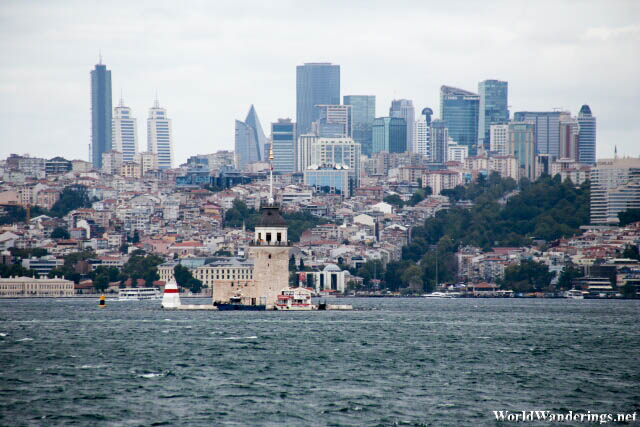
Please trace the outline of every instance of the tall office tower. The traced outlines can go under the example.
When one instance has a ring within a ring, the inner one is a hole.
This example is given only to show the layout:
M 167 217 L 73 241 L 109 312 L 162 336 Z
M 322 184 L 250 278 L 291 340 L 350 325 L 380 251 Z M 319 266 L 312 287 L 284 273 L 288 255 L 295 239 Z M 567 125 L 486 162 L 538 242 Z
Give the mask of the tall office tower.
M 508 84 L 506 81 L 492 80 L 486 80 L 478 83 L 478 93 L 480 97 L 478 127 L 478 146 L 489 150 L 490 140 L 490 125 L 495 124 L 504 124 L 509 121 L 508 98 Z
M 271 124 L 271 134 L 273 153 L 274 157 L 273 164 L 273 171 L 281 173 L 291 173 L 295 171 L 295 160 L 296 162 L 295 148 L 296 134 L 295 129 L 296 125 L 288 118 L 286 119 L 278 119 L 278 122 Z
M 266 142 L 266 138 L 254 107 L 252 104 L 244 122 L 237 120 L 235 122 L 235 142 L 236 168 L 241 169 L 250 163 L 263 161 L 264 146 Z
M 381 117 L 374 120 L 372 128 L 372 142 L 373 154 L 383 151 L 391 153 L 402 153 L 406 151 L 406 134 L 407 130 L 405 120 L 401 118 L 389 117 Z
M 412 101 L 407 99 L 400 99 L 398 100 L 393 100 L 389 112 L 389 117 L 396 117 L 405 119 L 407 130 L 406 132 L 407 136 L 407 152 L 416 152 L 413 141 L 413 124 L 415 120 L 415 110 Z
M 440 95 L 440 118 L 446 122 L 449 133 L 449 137 L 459 144 L 469 146 L 469 155 L 475 155 L 477 146 L 478 136 L 478 122 L 480 98 L 477 94 L 457 88 L 446 86 L 441 86 Z
M 106 65 L 102 64 L 100 59 L 100 63 L 95 65 L 95 69 L 91 71 L 91 101 L 92 127 L 91 152 L 91 161 L 95 169 L 101 169 L 102 165 L 102 153 L 112 150 L 112 100 L 111 71 L 106 69 Z
M 314 108 L 317 105 L 340 105 L 340 66 L 327 63 L 307 63 L 296 67 L 296 113 L 297 135 L 306 134 L 312 132 L 312 123 L 318 119 L 313 115 L 319 111 Z
M 570 116 L 569 112 L 558 111 L 544 112 L 530 112 L 524 111 L 514 113 L 514 122 L 521 122 L 530 121 L 535 125 L 536 139 L 536 147 L 537 153 L 544 154 L 550 154 L 557 159 L 560 150 L 559 145 L 560 129 L 559 122 L 563 116 Z
M 628 209 L 640 209 L 640 159 L 628 158 L 616 159 L 599 159 L 590 172 L 591 189 L 590 194 L 590 218 L 592 224 L 615 224 L 619 223 L 618 214 Z
M 351 115 L 352 123 L 353 139 L 361 145 L 362 153 L 368 156 L 372 153 L 372 125 L 375 118 L 375 96 L 363 95 L 347 95 L 343 97 L 343 105 L 351 105 L 352 111 Z
M 312 132 L 321 137 L 338 138 L 351 138 L 353 133 L 352 124 L 352 107 L 349 105 L 316 105 L 314 116 L 318 118 L 312 124 Z
M 318 140 L 318 136 L 314 134 L 305 134 L 299 136 L 297 145 L 296 154 L 297 155 L 296 170 L 298 172 L 302 172 L 308 168 L 312 164 L 311 159 L 311 148 L 314 143 Z
M 420 118 L 414 122 L 413 137 L 415 152 L 430 159 L 430 126 L 428 126 L 425 118 Z
M 432 163 L 444 164 L 447 160 L 448 144 L 449 138 L 448 129 L 445 121 L 436 119 L 432 121 L 430 129 L 431 131 L 431 151 L 429 159 Z
M 112 131 L 112 149 L 122 152 L 124 162 L 129 162 L 133 161 L 138 149 L 137 120 L 132 116 L 130 108 L 125 106 L 121 98 L 119 106 L 115 107 L 114 112 Z
M 158 99 L 156 98 L 154 105 L 149 111 L 149 116 L 147 122 L 147 151 L 157 154 L 157 166 L 159 170 L 172 168 L 173 154 L 172 121 L 168 117 L 165 108 L 161 108 Z
M 530 122 L 513 122 L 509 124 L 509 154 L 516 157 L 520 171 L 520 177 L 528 179 L 532 181 L 535 180 L 536 147 L 535 134 L 535 125 Z
M 578 115 L 579 131 L 579 147 L 578 152 L 579 163 L 590 165 L 596 164 L 596 118 L 592 114 L 589 105 L 583 105 L 580 110 Z
M 578 153 L 579 125 L 577 119 L 568 117 L 561 120 L 559 124 L 560 128 L 559 137 L 559 153 L 558 157 L 562 159 L 570 159 L 578 162 Z
M 490 141 L 489 152 L 495 153 L 499 156 L 505 156 L 509 154 L 508 136 L 509 128 L 509 124 L 491 124 L 490 127 Z
M 311 164 L 320 167 L 330 167 L 347 168 L 349 172 L 350 187 L 352 191 L 360 185 L 360 168 L 361 146 L 351 138 L 323 138 L 321 137 L 311 144 Z

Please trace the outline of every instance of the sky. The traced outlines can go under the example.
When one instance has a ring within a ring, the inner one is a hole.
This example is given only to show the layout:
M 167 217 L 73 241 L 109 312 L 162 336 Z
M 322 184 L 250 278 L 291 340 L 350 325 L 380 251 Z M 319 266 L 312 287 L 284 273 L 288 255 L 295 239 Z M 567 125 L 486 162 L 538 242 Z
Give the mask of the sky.
M 122 98 L 137 119 L 139 150 L 146 150 L 146 119 L 156 95 L 173 122 L 175 167 L 192 155 L 234 148 L 234 119 L 244 119 L 252 103 L 268 136 L 271 122 L 288 117 L 295 120 L 295 67 L 306 62 L 329 62 L 341 65 L 341 95 L 376 95 L 376 116 L 387 116 L 392 98 L 412 99 L 417 112 L 428 106 L 439 116 L 439 87 L 446 84 L 477 92 L 478 81 L 490 79 L 508 80 L 510 111 L 563 109 L 577 115 L 582 104 L 589 104 L 597 120 L 597 158 L 612 157 L 615 145 L 619 155 L 640 156 L 640 1 L 395 1 L 196 1 L 62 1 L 0 0 L 0 159 L 14 153 L 50 158 L 59 155 L 69 159 L 87 159 L 91 132 L 90 101 L 90 73 L 102 52 L 102 60 L 112 72 L 113 107 Z

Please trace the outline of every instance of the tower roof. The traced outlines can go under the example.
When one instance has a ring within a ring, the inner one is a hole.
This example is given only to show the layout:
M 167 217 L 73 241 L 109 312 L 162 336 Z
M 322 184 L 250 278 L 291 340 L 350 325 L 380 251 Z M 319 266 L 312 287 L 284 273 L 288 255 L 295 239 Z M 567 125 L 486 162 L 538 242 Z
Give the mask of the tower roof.
M 258 224 L 259 227 L 286 227 L 287 225 L 285 221 L 282 217 L 280 213 L 278 205 L 263 205 L 261 209 L 262 213 L 261 217 Z
M 591 115 L 592 113 L 589 106 L 589 105 L 584 104 L 586 105 L 582 105 L 581 110 L 580 108 L 579 114 L 586 115 Z

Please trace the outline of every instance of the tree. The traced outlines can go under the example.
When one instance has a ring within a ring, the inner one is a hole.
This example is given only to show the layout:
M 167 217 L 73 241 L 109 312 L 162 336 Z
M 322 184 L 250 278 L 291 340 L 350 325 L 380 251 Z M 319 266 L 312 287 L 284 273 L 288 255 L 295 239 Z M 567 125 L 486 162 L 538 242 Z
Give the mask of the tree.
M 193 277 L 189 269 L 179 264 L 174 267 L 174 277 L 178 286 L 189 289 L 191 292 L 196 293 L 200 292 L 202 285 L 201 281 Z
M 619 213 L 618 214 L 619 222 L 619 226 L 625 226 L 631 223 L 635 222 L 640 221 L 640 209 L 628 209 L 624 211 Z
M 624 258 L 628 258 L 638 260 L 640 260 L 640 254 L 637 245 L 628 245 L 623 252 L 622 257 Z
M 137 279 L 144 279 L 147 287 L 151 287 L 154 281 L 159 280 L 159 276 L 157 272 L 157 266 L 163 263 L 163 259 L 156 255 L 145 255 L 145 251 L 137 250 L 131 254 L 131 256 L 127 262 L 123 267 L 121 277 L 121 281 L 125 281 L 130 278 L 133 286 L 136 286 Z
M 65 228 L 61 227 L 57 227 L 52 231 L 51 235 L 51 239 L 69 239 L 70 236 L 68 232 Z
M 554 274 L 550 272 L 546 264 L 528 260 L 524 260 L 517 264 L 511 265 L 505 269 L 505 274 L 504 278 L 501 282 L 502 287 L 506 289 L 510 289 L 521 292 L 538 291 L 546 290 Z
M 575 279 L 583 276 L 582 270 L 571 265 L 567 265 L 563 270 L 559 278 L 558 283 L 558 287 L 561 289 L 570 289 L 572 286 L 572 281 Z
M 423 293 L 423 286 L 422 271 L 420 267 L 415 264 L 411 264 L 402 274 L 402 281 L 406 286 L 412 293 Z
M 398 208 L 403 208 L 404 204 L 403 200 L 398 195 L 394 194 L 395 195 L 391 195 L 384 197 L 383 201 Z
M 60 195 L 60 197 L 52 207 L 50 211 L 51 216 L 58 217 L 62 217 L 71 211 L 80 208 L 87 208 L 91 207 L 91 202 L 89 198 L 86 186 L 77 184 L 65 187 Z
M 292 254 L 289 260 L 289 267 L 288 267 L 290 272 L 294 272 L 296 271 L 296 267 L 295 256 Z

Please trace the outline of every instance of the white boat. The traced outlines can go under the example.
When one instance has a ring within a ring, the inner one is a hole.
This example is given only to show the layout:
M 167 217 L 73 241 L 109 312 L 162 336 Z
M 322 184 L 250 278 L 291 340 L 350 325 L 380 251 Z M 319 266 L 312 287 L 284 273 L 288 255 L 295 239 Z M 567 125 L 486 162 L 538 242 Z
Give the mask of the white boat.
M 277 300 L 274 306 L 275 310 L 292 311 L 299 311 L 312 310 L 316 308 L 311 302 L 311 291 L 304 288 L 284 288 L 277 297 Z
M 424 297 L 429 298 L 454 298 L 454 295 L 449 294 L 444 292 L 434 292 L 432 293 L 423 295 Z
M 572 290 L 569 290 L 564 293 L 564 297 L 570 299 L 584 299 L 584 292 L 580 290 L 574 289 L 570 289 Z
M 162 294 L 158 288 L 124 288 L 119 290 L 119 301 L 130 301 L 151 300 L 162 299 Z

